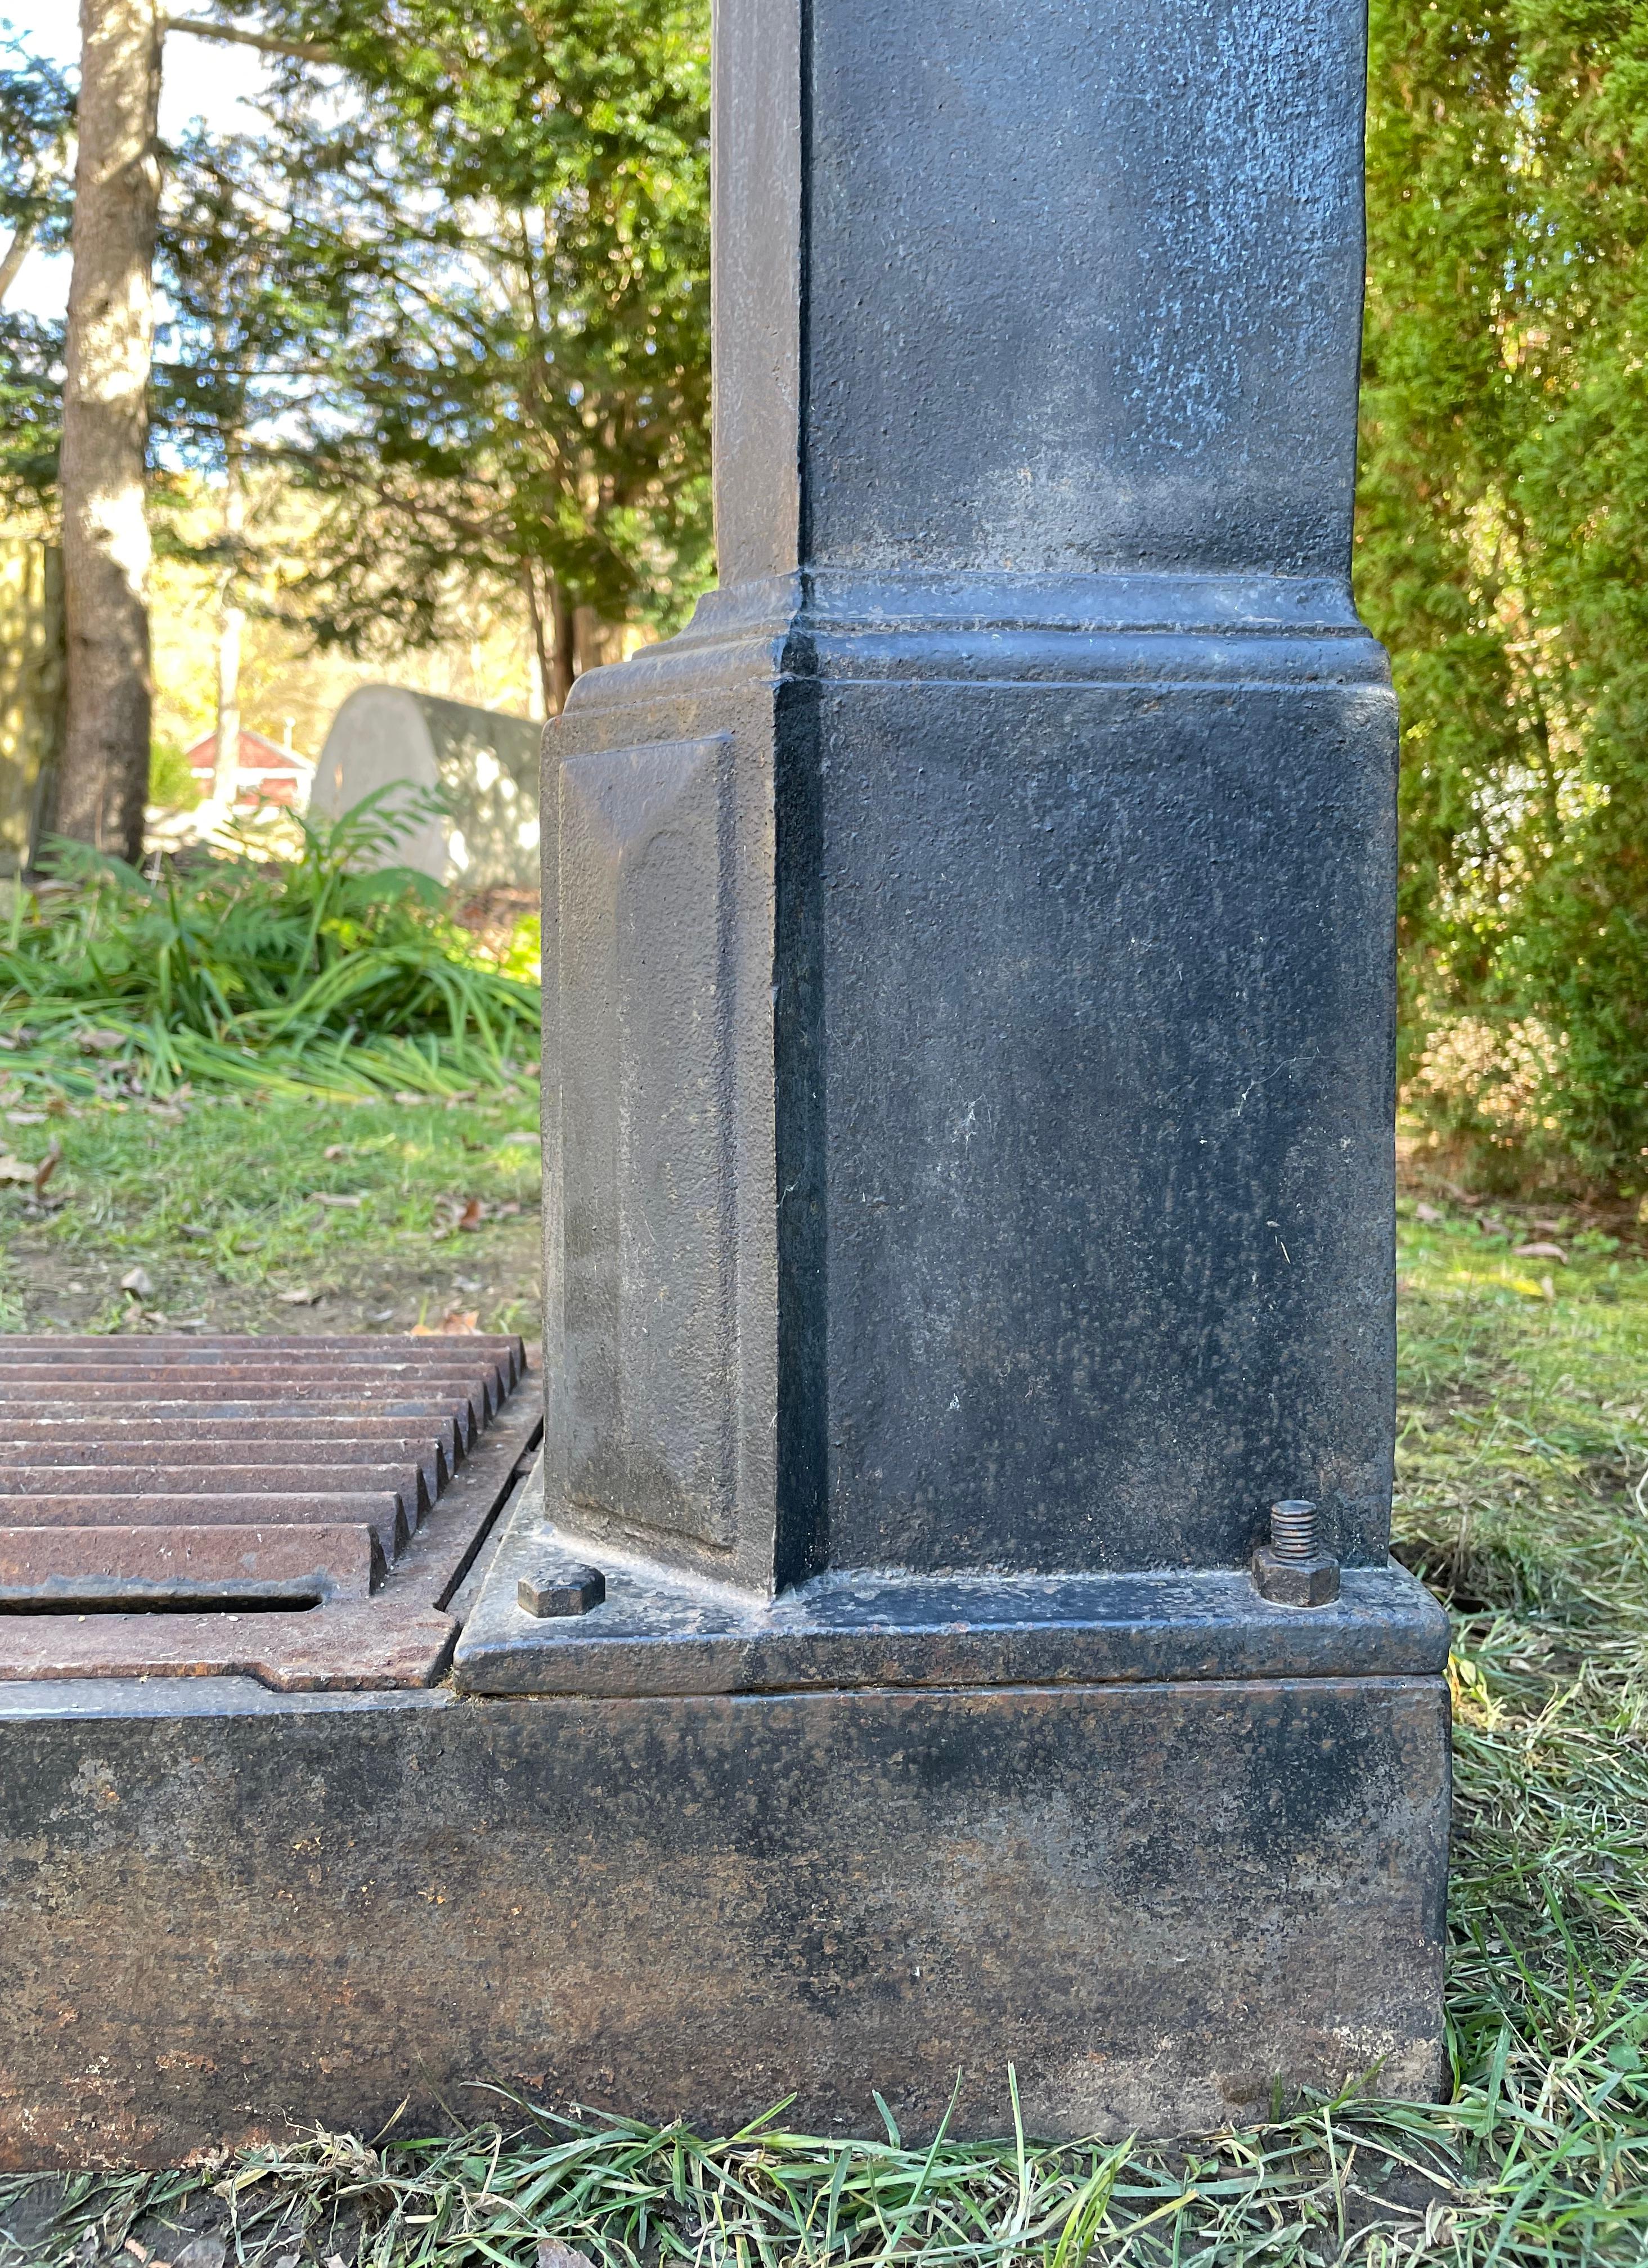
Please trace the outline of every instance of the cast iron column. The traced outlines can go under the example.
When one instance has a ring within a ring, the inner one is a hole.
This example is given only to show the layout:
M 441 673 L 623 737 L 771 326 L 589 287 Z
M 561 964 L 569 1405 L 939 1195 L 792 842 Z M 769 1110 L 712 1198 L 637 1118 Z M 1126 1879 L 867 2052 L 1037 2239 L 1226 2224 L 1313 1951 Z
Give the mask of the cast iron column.
M 547 1527 L 518 1532 L 458 1659 L 471 1690 L 627 1693 L 976 1685 L 1222 1681 L 1254 1762 L 1256 1815 L 1283 1803 L 1374 1821 L 1388 1929 L 1347 1892 L 1339 1911 L 1386 1972 L 1321 1971 L 1313 2051 L 1284 2051 L 1323 2080 L 1384 2054 L 1384 2086 L 1424 2087 L 1436 2072 L 1444 1736 L 1437 1615 L 1387 1556 L 1393 1451 L 1393 964 L 1395 711 L 1384 656 L 1356 617 L 1349 585 L 1362 259 L 1363 12 L 1356 0 L 720 0 L 715 20 L 716 497 L 721 581 L 683 637 L 581 679 L 548 744 L 544 780 Z M 1290 1680 L 1345 1679 L 1363 1727 L 1288 1754 L 1269 1712 Z M 561 1555 L 603 1572 L 605 1602 L 573 1618 L 528 1615 L 513 1587 Z M 1279 1556 L 1306 1577 L 1253 1572 L 1280 1499 Z M 1236 1898 L 1215 1847 L 1196 1896 Z

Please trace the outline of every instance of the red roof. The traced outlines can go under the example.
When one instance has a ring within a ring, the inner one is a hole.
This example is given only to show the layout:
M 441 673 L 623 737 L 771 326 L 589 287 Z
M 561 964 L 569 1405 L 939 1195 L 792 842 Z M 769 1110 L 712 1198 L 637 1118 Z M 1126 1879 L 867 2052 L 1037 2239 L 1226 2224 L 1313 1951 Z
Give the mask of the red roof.
M 253 806 L 262 800 L 290 805 L 296 799 L 299 788 L 307 789 L 314 770 L 313 762 L 294 751 L 289 752 L 257 733 L 243 729 L 239 736 L 237 803 Z M 187 752 L 186 760 L 197 783 L 210 792 L 215 769 L 216 751 L 215 734 L 203 738 Z

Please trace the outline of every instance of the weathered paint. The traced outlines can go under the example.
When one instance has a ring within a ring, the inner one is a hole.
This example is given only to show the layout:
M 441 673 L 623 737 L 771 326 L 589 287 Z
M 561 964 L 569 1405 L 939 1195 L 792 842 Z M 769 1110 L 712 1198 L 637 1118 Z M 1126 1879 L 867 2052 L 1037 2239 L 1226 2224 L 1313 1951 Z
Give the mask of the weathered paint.
M 911 2136 L 932 2131 L 961 2072 L 960 2132 L 1001 2132 L 1012 2063 L 1034 2132 L 1191 2129 L 1263 2110 L 1274 2080 L 1329 2088 L 1378 2064 L 1380 2089 L 1423 2095 L 1438 2081 L 1446 1794 L 1445 1686 L 1435 1677 L 647 1701 L 454 1701 L 448 1694 L 279 1697 L 229 1680 L 0 1690 L 0 2165 L 174 2161 L 185 2154 L 314 2122 L 372 2133 L 410 2096 L 407 2128 L 497 2109 L 470 2081 L 521 2080 L 546 2094 L 726 2132 L 794 2088 L 792 2125 L 868 2128 L 879 2088 Z

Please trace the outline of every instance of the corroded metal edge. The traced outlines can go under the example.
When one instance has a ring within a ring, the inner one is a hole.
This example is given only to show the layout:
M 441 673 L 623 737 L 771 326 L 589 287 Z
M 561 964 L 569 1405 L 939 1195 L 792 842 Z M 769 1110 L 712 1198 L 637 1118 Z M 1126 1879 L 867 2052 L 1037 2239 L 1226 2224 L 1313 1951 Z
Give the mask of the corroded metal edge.
M 388 1572 L 382 1588 L 370 1597 L 339 1597 L 307 1612 L 211 1613 L 8 1621 L 1 1681 L 77 1680 L 93 1674 L 115 1681 L 249 1677 L 275 1690 L 428 1686 L 446 1668 L 460 1625 L 447 1608 L 520 1477 L 521 1463 L 542 1433 L 543 1416 L 538 1396 L 528 1388 L 506 1402 Z
M 1341 1596 L 1330 1606 L 1303 1611 L 1262 1599 L 1245 1571 L 1172 1571 L 1117 1574 L 918 1576 L 876 1570 L 831 1573 L 768 1601 L 593 1542 L 545 1520 L 542 1465 L 517 1500 L 454 1658 L 455 1684 L 463 1694 L 679 1695 L 889 1687 L 1092 1683 L 1288 1676 L 1434 1675 L 1446 1664 L 1448 1619 L 1422 1586 L 1399 1566 L 1345 1570 Z M 606 1579 L 605 1600 L 580 1616 L 543 1620 L 519 1606 L 519 1584 L 543 1582 L 568 1560 L 596 1566 Z

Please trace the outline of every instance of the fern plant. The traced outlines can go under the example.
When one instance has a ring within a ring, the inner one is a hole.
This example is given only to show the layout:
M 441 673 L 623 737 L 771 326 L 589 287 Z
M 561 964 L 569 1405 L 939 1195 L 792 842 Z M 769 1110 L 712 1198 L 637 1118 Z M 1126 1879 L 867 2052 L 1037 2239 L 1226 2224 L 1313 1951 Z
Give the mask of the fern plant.
M 443 1095 L 502 1080 L 535 1049 L 541 1001 L 538 985 L 502 968 L 447 917 L 440 887 L 420 872 L 381 863 L 422 814 L 412 801 L 388 807 L 385 789 L 337 819 L 300 815 L 301 855 L 270 863 L 242 833 L 227 856 L 145 873 L 78 844 L 55 843 L 52 881 L 14 895 L 10 927 L 0 938 L 0 1037 L 19 1071 L 48 1071 L 57 1084 L 92 1090 L 122 1083 L 162 1096 L 186 1080 L 337 1094 L 402 1090 Z

